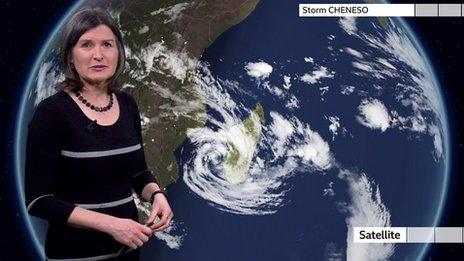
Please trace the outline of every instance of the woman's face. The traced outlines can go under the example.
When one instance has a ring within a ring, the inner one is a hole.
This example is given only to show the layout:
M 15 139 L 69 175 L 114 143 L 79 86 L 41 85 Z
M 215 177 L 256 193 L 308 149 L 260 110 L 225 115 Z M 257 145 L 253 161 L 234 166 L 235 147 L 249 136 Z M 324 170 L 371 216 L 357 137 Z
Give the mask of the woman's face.
M 101 25 L 88 30 L 83 34 L 81 36 L 76 44 L 72 49 L 72 57 L 71 61 L 74 65 L 82 81 L 86 82 L 93 85 L 102 83 L 114 75 L 118 62 L 118 49 L 115 36 L 109 27 L 105 25 Z

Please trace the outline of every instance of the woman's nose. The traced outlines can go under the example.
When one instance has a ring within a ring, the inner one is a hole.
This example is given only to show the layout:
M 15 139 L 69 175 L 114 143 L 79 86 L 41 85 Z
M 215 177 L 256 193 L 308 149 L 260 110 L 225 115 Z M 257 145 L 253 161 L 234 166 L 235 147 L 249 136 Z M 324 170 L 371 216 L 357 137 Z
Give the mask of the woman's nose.
M 103 58 L 102 51 L 101 53 L 100 47 L 97 47 L 93 50 L 95 50 L 94 52 L 94 56 L 93 58 L 98 61 L 101 61 Z

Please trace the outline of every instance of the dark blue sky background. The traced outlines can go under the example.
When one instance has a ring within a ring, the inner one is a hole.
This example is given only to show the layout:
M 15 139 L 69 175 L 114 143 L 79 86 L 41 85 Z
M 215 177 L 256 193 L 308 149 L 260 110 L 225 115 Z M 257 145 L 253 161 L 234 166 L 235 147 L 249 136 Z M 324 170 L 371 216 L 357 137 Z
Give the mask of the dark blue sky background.
M 0 173 L 0 260 L 35 260 L 28 250 L 31 246 L 18 221 L 19 215 L 17 207 L 20 202 L 16 201 L 14 184 L 13 159 L 13 141 L 14 125 L 16 117 L 17 102 L 22 91 L 22 85 L 35 57 L 36 53 L 43 44 L 48 34 L 58 20 L 73 2 L 68 0 L 59 1 L 41 0 L 28 3 L 21 1 L 1 1 L 0 6 L 0 25 L 2 29 L 0 55 L 0 71 L 2 76 L 0 86 L 0 111 L 1 165 L 2 169 Z M 464 17 L 462 18 L 412 18 L 405 20 L 410 24 L 429 55 L 436 70 L 438 79 L 442 84 L 448 108 L 452 138 L 453 161 L 450 188 L 441 226 L 464 226 L 464 212 L 462 200 L 464 196 L 464 161 L 463 137 L 464 125 L 464 79 L 463 74 L 464 48 Z M 462 260 L 464 256 L 464 244 L 437 244 L 432 246 L 427 260 Z M 437 1 L 392 1 L 401 3 L 416 2 L 439 2 Z M 450 3 L 460 1 L 446 1 Z

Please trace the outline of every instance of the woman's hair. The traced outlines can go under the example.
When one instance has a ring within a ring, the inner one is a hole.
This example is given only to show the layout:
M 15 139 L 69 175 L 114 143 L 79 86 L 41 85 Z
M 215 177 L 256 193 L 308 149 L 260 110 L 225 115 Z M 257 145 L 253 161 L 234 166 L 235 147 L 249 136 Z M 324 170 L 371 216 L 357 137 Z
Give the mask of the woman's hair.
M 75 67 L 71 65 L 72 49 L 77 43 L 81 36 L 88 30 L 96 27 L 100 25 L 105 25 L 109 27 L 115 36 L 118 49 L 118 63 L 114 75 L 107 80 L 109 93 L 114 92 L 118 87 L 118 80 L 124 69 L 125 61 L 125 52 L 121 33 L 111 15 L 104 9 L 97 7 L 91 7 L 87 6 L 80 9 L 75 13 L 71 17 L 64 28 L 62 33 L 61 46 L 61 69 L 65 76 L 65 80 L 59 85 L 58 89 L 73 89 L 77 91 L 81 90 L 83 86 Z

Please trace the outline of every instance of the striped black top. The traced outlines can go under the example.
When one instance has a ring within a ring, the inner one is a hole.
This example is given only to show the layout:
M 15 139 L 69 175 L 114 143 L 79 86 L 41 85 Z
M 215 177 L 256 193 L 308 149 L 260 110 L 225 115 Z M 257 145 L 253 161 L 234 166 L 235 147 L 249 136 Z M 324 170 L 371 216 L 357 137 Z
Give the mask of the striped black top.
M 60 91 L 40 102 L 28 127 L 25 173 L 25 183 L 26 205 L 29 214 L 49 221 L 45 245 L 45 254 L 50 260 L 59 259 L 99 257 L 108 257 L 116 253 L 121 249 L 121 245 L 109 235 L 101 232 L 67 226 L 67 221 L 74 208 L 78 206 L 114 216 L 138 220 L 137 210 L 132 197 L 132 190 L 140 196 L 145 185 L 156 180 L 147 167 L 145 160 L 142 140 L 139 110 L 134 99 L 126 93 L 118 90 L 115 93 L 119 103 L 120 111 L 118 120 L 112 125 L 100 125 L 88 118 L 72 98 L 65 91 Z

